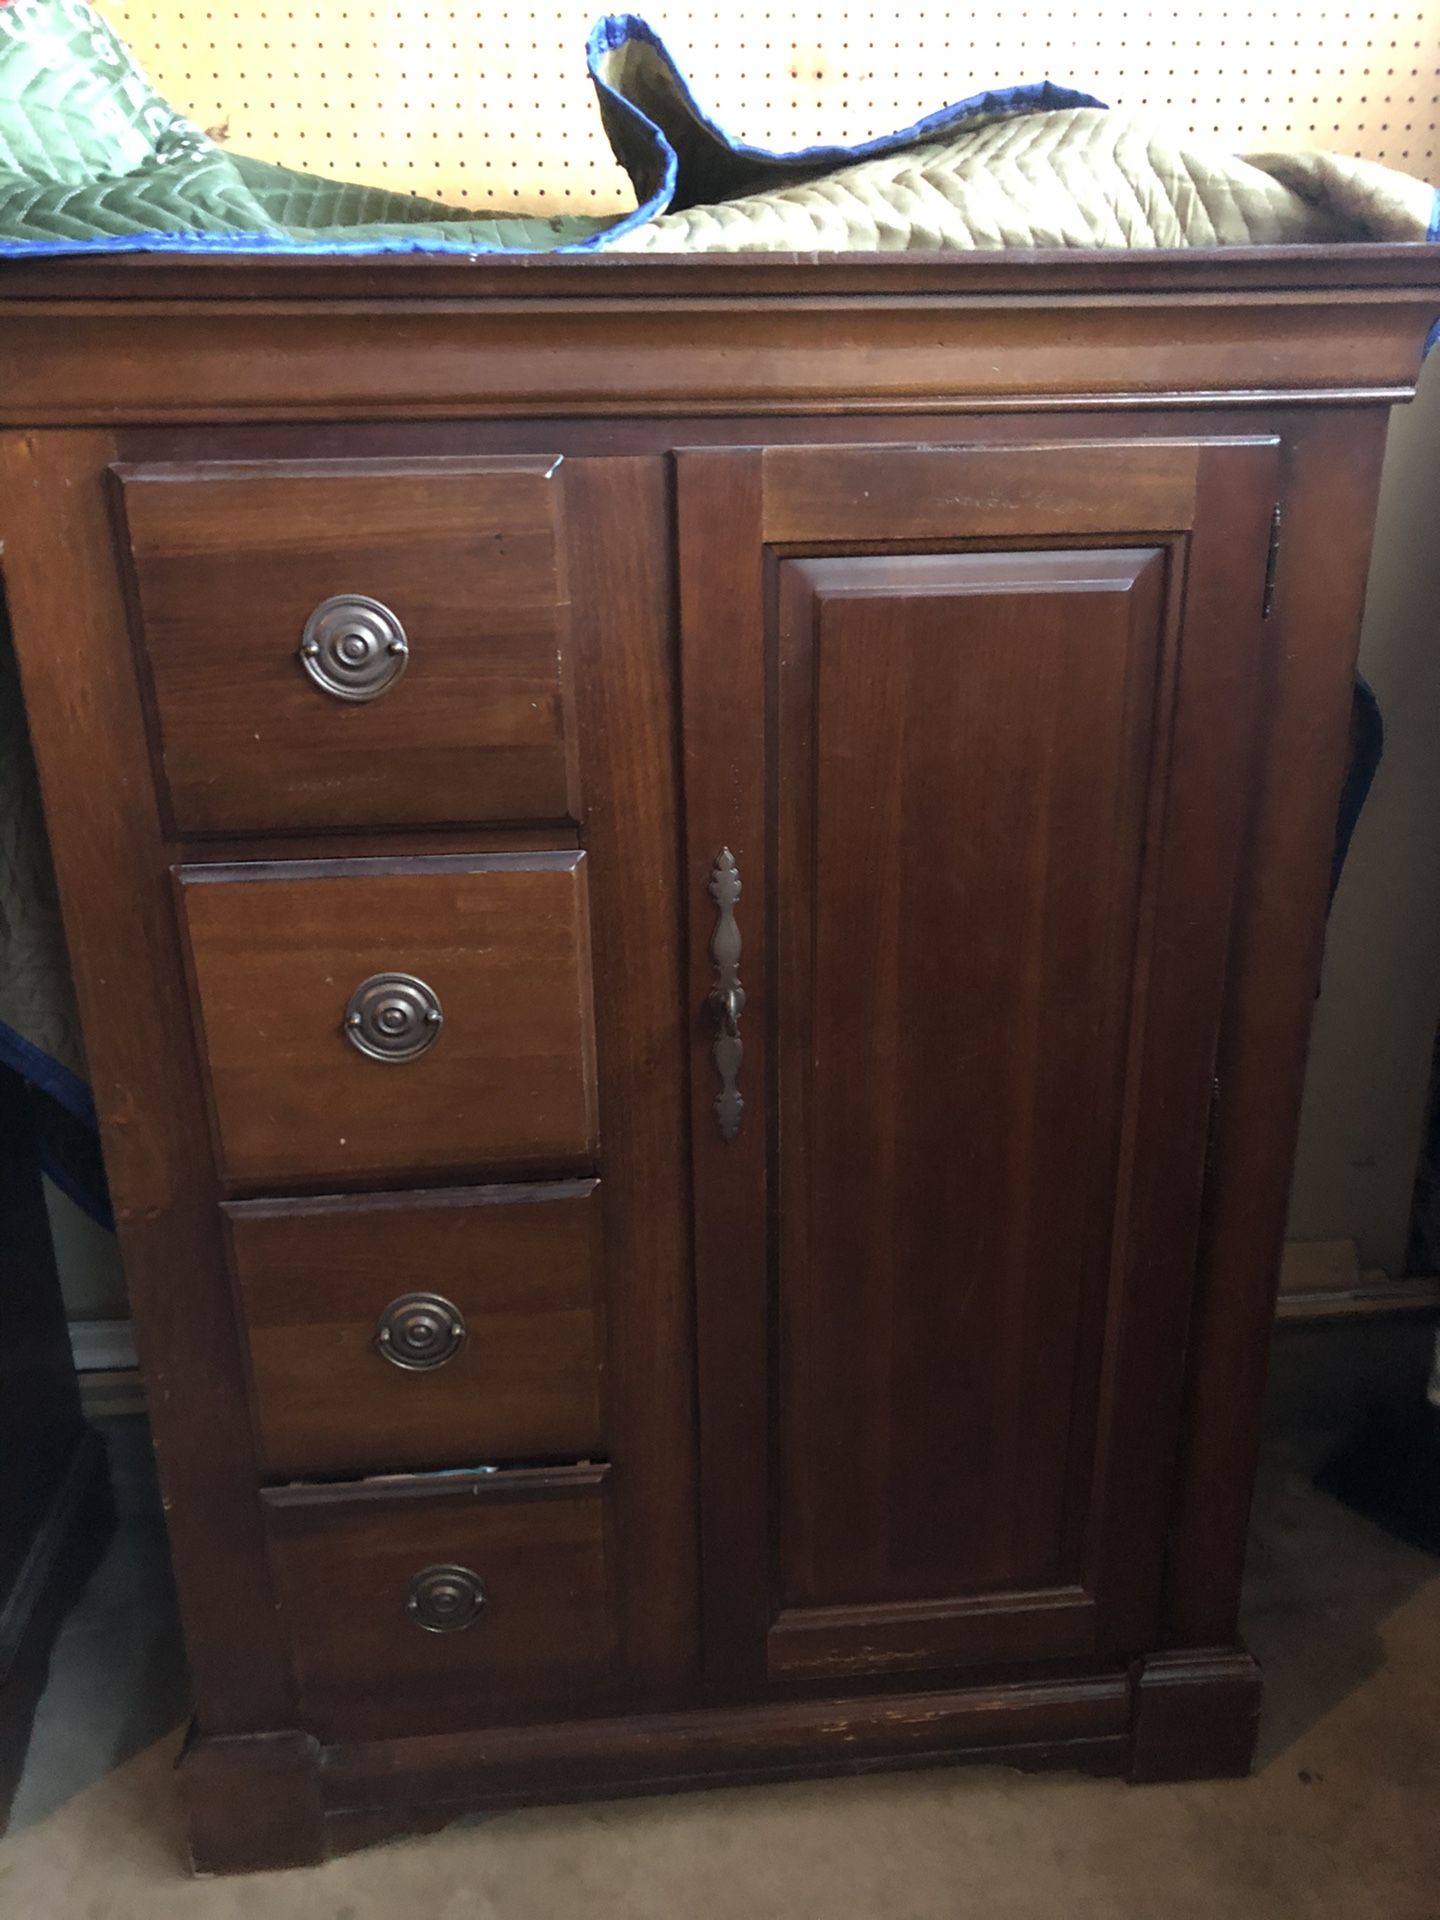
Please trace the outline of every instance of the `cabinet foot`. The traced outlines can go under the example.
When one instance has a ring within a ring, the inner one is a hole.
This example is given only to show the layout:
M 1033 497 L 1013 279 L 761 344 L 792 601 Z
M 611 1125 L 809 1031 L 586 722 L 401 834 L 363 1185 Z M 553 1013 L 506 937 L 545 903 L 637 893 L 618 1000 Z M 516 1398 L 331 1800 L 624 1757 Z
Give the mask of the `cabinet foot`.
M 178 1762 L 178 1776 L 186 1807 L 192 1870 L 199 1876 L 320 1864 L 327 1852 L 317 1741 L 297 1731 L 232 1737 L 197 1737 L 193 1732 Z
M 1142 1661 L 1136 1676 L 1130 1780 L 1139 1783 L 1242 1777 L 1250 1772 L 1255 1747 L 1263 1685 L 1260 1667 L 1242 1646 L 1161 1653 Z

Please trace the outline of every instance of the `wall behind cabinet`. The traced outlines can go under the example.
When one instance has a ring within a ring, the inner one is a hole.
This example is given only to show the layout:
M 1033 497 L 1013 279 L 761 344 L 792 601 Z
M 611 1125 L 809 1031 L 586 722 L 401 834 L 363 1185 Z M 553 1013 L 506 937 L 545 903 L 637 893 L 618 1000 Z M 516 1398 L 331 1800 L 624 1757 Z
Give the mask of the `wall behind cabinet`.
M 1180 126 L 1237 150 L 1321 144 L 1432 177 L 1440 116 L 1440 0 L 1357 7 L 1331 0 L 1237 6 L 1202 0 L 1167 11 L 1140 4 L 966 8 L 935 0 L 899 7 L 822 0 L 790 7 L 739 0 L 723 7 L 632 1 L 669 42 L 705 108 L 745 140 L 784 148 L 886 133 L 979 89 L 1049 78 L 1090 92 L 1115 106 L 1167 112 Z M 608 211 L 634 202 L 603 138 L 583 60 L 584 40 L 603 0 L 558 0 L 528 6 L 472 0 L 320 0 L 306 9 L 277 0 L 224 8 L 202 0 L 99 0 L 164 92 L 208 129 L 227 128 L 230 144 L 268 159 L 494 209 Z
M 1333 908 L 1312 1042 L 1290 1225 L 1292 1239 L 1354 1239 L 1363 1264 L 1403 1272 L 1410 1210 L 1440 997 L 1440 543 L 1435 536 L 1440 489 L 1440 352 L 1428 364 L 1416 403 L 1396 410 L 1392 419 L 1361 649 L 1361 665 L 1377 691 L 1386 719 L 1387 749 Z

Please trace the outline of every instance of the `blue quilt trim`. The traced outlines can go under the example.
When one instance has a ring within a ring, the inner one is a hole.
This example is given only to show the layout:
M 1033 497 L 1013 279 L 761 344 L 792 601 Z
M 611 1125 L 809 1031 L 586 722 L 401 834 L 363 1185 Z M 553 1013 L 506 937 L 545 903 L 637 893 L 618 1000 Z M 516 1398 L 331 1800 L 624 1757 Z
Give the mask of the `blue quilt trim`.
M 599 97 L 602 116 L 610 133 L 610 114 L 639 137 L 641 153 L 648 153 L 654 178 L 646 185 L 623 153 L 621 158 L 641 199 L 632 213 L 621 217 L 615 225 L 575 246 L 557 251 L 596 251 L 600 245 L 649 222 L 673 202 L 680 166 L 677 153 L 655 123 L 641 109 L 616 91 L 601 75 L 601 62 L 605 54 L 622 50 L 634 40 L 655 47 L 672 72 L 683 96 L 694 102 L 687 82 L 652 28 L 633 15 L 616 15 L 599 18 L 593 27 L 586 46 L 586 69 Z M 707 117 L 700 115 L 703 124 L 710 126 Z M 611 132 L 612 145 L 618 146 Z
M 1329 899 L 1332 905 L 1344 870 L 1356 826 L 1365 807 L 1384 755 L 1385 731 L 1382 711 L 1371 684 L 1357 671 L 1353 681 L 1349 760 L 1341 795 L 1333 850 Z
M 97 1117 L 92 1092 L 85 1082 L 7 1023 L 0 1021 L 0 1070 L 12 1071 L 68 1120 L 49 1123 L 37 1109 L 36 1134 L 41 1168 L 46 1177 L 100 1227 L 113 1231 L 114 1221 L 99 1154 Z M 70 1120 L 83 1130 L 84 1139 L 78 1143 L 67 1135 Z
M 64 240 L 22 241 L 0 238 L 0 257 L 57 257 L 97 253 L 176 252 L 239 255 L 243 254 L 328 255 L 350 257 L 417 253 L 450 255 L 471 258 L 536 254 L 541 250 L 492 246 L 479 243 L 401 235 L 352 241 L 329 238 L 302 239 L 290 236 L 249 231 L 143 230 L 125 235 Z M 564 243 L 543 250 L 546 255 L 593 250 L 597 237 L 591 236 L 581 241 Z M 618 226 L 598 237 L 603 240 L 620 230 Z
M 8 1065 L 25 1081 L 38 1088 L 81 1123 L 91 1128 L 97 1127 L 96 1109 L 90 1087 L 66 1067 L 5 1022 L 0 1021 L 0 1065 Z
M 1440 188 L 1437 188 L 1434 196 L 1432 216 L 1427 233 L 1427 241 L 1440 244 Z M 1427 334 L 1422 351 L 1422 361 L 1440 342 L 1440 319 L 1437 319 Z

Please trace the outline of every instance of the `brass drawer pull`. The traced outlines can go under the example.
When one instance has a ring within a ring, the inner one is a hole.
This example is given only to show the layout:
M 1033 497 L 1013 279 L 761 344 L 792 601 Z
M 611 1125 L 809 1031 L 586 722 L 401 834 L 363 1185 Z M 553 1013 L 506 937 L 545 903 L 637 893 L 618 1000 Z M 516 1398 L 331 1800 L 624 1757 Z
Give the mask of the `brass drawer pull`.
M 739 1025 L 747 999 L 739 977 L 742 942 L 735 912 L 743 890 L 736 862 L 728 847 L 719 853 L 709 881 L 709 892 L 718 912 L 710 946 L 714 979 L 708 1004 L 717 1029 L 711 1056 L 721 1085 L 713 1106 L 721 1141 L 732 1142 L 739 1133 L 745 1105 L 737 1084 L 744 1055 Z
M 467 1339 L 467 1326 L 460 1309 L 442 1296 L 428 1293 L 411 1293 L 393 1300 L 381 1316 L 376 1333 L 376 1346 L 383 1357 L 397 1368 L 414 1371 L 425 1371 L 440 1367 L 456 1355 Z
M 426 1632 L 449 1633 L 463 1630 L 473 1624 L 486 1604 L 485 1585 L 474 1572 L 462 1566 L 441 1564 L 422 1569 L 411 1581 L 407 1609 L 414 1623 Z
M 389 973 L 372 976 L 358 986 L 348 1001 L 344 1018 L 344 1035 L 358 1051 L 370 1058 L 387 1063 L 402 1063 L 415 1060 L 435 1043 L 444 1022 L 439 998 L 425 982 L 406 974 Z
M 371 702 L 397 683 L 408 663 L 408 642 L 399 618 L 382 603 L 357 594 L 328 598 L 317 607 L 306 622 L 300 646 L 300 660 L 313 682 L 330 695 L 348 702 Z

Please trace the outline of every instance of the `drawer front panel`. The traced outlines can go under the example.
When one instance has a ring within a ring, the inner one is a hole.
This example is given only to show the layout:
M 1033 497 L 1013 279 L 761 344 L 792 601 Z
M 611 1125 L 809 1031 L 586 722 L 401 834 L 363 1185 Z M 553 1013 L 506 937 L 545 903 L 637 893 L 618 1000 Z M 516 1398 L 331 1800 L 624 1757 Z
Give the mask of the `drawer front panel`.
M 177 869 L 222 1172 L 233 1186 L 277 1189 L 453 1170 L 589 1171 L 595 1148 L 594 1054 L 585 855 L 573 852 Z
M 444 823 L 545 822 L 578 818 L 566 598 L 561 554 L 559 460 L 544 458 L 127 467 L 116 470 L 132 566 L 135 618 L 173 824 L 181 834 Z
M 613 1696 L 617 1661 L 608 1546 L 608 1468 L 585 1466 L 483 1475 L 445 1475 L 335 1488 L 285 1488 L 262 1496 L 290 1636 L 304 1728 L 323 1741 L 396 1737 L 536 1718 L 568 1718 Z
M 294 1201 L 239 1202 L 224 1208 L 250 1363 L 263 1470 L 286 1477 L 594 1455 L 601 1451 L 600 1191 L 595 1180 L 545 1185 Z

